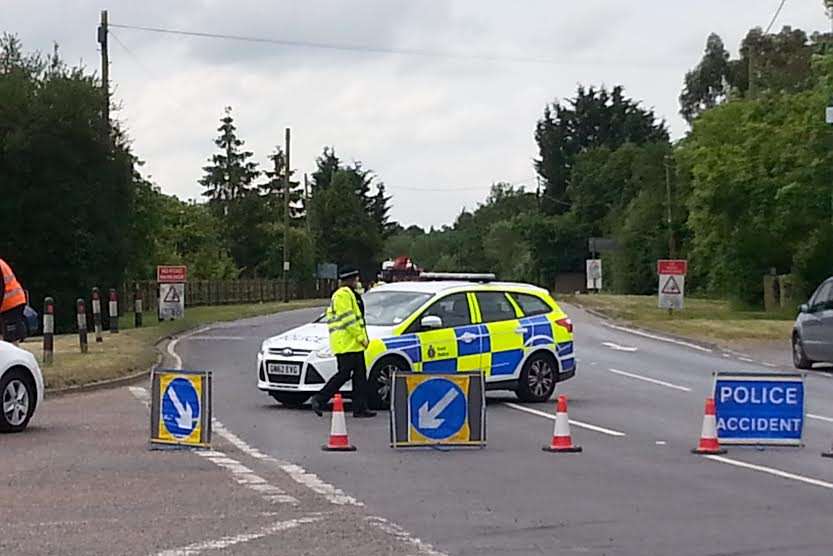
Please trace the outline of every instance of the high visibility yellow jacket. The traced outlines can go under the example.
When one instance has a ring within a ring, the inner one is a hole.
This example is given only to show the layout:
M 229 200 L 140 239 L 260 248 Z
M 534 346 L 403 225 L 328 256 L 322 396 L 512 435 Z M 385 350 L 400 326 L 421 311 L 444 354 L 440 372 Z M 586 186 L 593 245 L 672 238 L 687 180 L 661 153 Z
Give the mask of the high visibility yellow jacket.
M 331 351 L 336 354 L 363 352 L 368 342 L 368 338 L 363 317 L 355 293 L 348 287 L 341 287 L 333 294 L 330 307 L 326 310 Z
M 9 265 L 4 260 L 0 259 L 0 274 L 2 274 L 4 293 L 2 297 L 2 304 L 0 304 L 0 312 L 5 312 L 21 305 L 26 305 L 26 299 L 25 293 L 21 285 L 16 278 Z

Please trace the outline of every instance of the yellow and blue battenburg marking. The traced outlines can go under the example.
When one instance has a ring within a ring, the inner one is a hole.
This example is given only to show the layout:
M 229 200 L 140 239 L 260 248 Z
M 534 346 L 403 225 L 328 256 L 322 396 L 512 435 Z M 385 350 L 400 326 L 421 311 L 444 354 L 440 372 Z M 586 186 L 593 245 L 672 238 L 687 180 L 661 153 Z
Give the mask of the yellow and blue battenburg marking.
M 384 338 L 376 345 L 371 347 L 374 356 L 387 352 L 400 352 L 410 360 L 413 372 L 436 373 L 450 373 L 483 369 L 488 377 L 512 376 L 531 348 L 548 347 L 558 355 L 562 372 L 573 370 L 575 366 L 573 342 L 567 331 L 562 331 L 567 340 L 559 343 L 553 328 L 557 327 L 546 314 L 507 321 L 463 326 L 452 329 L 437 330 Z M 522 336 L 517 331 L 518 327 L 524 329 Z

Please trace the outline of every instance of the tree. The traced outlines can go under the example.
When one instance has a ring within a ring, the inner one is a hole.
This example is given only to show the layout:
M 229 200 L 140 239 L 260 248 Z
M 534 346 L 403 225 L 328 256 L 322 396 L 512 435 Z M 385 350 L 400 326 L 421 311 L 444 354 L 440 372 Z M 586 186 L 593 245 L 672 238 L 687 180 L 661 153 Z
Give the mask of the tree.
M 684 89 L 680 97 L 681 114 L 690 124 L 696 116 L 707 110 L 716 106 L 726 99 L 730 85 L 731 77 L 729 60 L 730 54 L 725 48 L 723 41 L 717 34 L 713 33 L 708 36 L 704 55 L 697 67 L 686 73 Z
M 576 97 L 567 101 L 566 105 L 556 102 L 546 107 L 543 118 L 537 124 L 535 138 L 538 144 L 540 158 L 535 161 L 537 172 L 543 178 L 545 189 L 541 207 L 548 214 L 560 214 L 568 211 L 571 204 L 567 191 L 575 158 L 581 153 L 596 147 L 615 149 L 628 142 L 639 145 L 648 142 L 668 141 L 669 136 L 664 122 L 658 121 L 653 111 L 642 108 L 640 103 L 625 97 L 622 87 L 618 86 L 609 91 L 603 87 L 598 89 L 579 86 Z
M 269 180 L 258 186 L 270 210 L 277 220 L 282 222 L 284 217 L 285 191 L 284 182 L 286 171 L 285 154 L 279 145 L 268 157 L 271 164 L 271 169 L 263 172 Z M 291 180 L 296 170 L 291 170 L 290 174 L 289 191 L 289 213 L 290 221 L 299 221 L 303 219 L 305 214 L 305 204 L 304 187 L 297 181 Z
M 312 173 L 311 185 L 313 194 L 319 190 L 325 189 L 329 187 L 332 181 L 333 176 L 341 167 L 341 161 L 337 156 L 333 147 L 324 147 L 321 155 L 316 160 L 316 171 Z
M 208 197 L 210 206 L 218 213 L 226 212 L 231 202 L 240 198 L 249 192 L 254 181 L 259 175 L 256 162 L 250 160 L 253 156 L 253 152 L 241 150 L 244 144 L 237 136 L 231 107 L 226 107 L 224 116 L 218 129 L 219 135 L 214 142 L 220 151 L 210 157 L 210 164 L 203 168 L 205 175 L 199 182 L 205 189 L 203 196 Z
M 135 257 L 144 257 L 145 241 L 132 225 L 136 215 L 137 191 L 145 186 L 137 170 L 139 162 L 130 150 L 129 140 L 115 121 L 109 138 L 100 132 L 108 127 L 102 116 L 103 96 L 99 80 L 81 68 L 67 68 L 55 53 L 46 59 L 38 53 L 25 54 L 18 39 L 5 34 L 0 41 L 0 203 L 0 216 L 5 232 L 0 235 L 0 253 L 13 267 L 35 303 L 50 294 L 63 309 L 57 316 L 59 330 L 71 326 L 71 310 L 76 298 L 89 292 L 91 287 L 115 287 L 122 283 L 128 263 Z
M 380 235 L 384 241 L 393 234 L 396 223 L 390 221 L 389 213 L 390 209 L 389 203 L 392 197 L 386 195 L 386 189 L 384 183 L 380 182 L 377 186 L 377 193 L 372 197 L 370 209 L 370 215 L 376 225 Z

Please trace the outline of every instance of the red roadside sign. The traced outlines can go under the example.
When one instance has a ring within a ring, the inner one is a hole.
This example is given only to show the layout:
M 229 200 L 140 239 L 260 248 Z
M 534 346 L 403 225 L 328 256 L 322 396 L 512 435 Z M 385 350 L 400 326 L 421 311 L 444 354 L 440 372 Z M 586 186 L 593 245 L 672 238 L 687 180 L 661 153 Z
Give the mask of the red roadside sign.
M 658 260 L 657 265 L 657 274 L 662 275 L 687 275 L 687 260 Z
M 185 283 L 187 280 L 187 266 L 183 265 L 161 265 L 157 267 L 157 283 Z

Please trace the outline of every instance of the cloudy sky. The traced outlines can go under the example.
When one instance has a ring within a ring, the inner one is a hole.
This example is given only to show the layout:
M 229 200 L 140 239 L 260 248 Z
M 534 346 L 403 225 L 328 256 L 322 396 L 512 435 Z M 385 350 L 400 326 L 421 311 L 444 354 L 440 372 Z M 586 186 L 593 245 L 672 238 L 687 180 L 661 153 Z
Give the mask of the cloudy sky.
M 0 29 L 18 34 L 27 49 L 49 50 L 56 41 L 65 59 L 98 71 L 97 23 L 101 9 L 108 9 L 111 23 L 276 39 L 291 45 L 218 40 L 114 28 L 110 37 L 111 73 L 119 119 L 127 126 L 137 154 L 146 161 L 145 170 L 164 191 L 184 198 L 199 198 L 201 169 L 214 149 L 215 128 L 225 106 L 232 105 L 241 136 L 261 163 L 291 126 L 293 167 L 310 172 L 323 146 L 332 144 L 344 161 L 359 160 L 377 173 L 393 196 L 392 216 L 403 223 L 427 226 L 451 223 L 463 207 L 471 208 L 486 197 L 491 182 L 507 181 L 534 186 L 534 125 L 548 102 L 573 95 L 577 84 L 620 85 L 667 121 L 675 138 L 687 132 L 676 104 L 684 73 L 698 62 L 708 33 L 718 32 L 734 55 L 742 37 L 751 26 L 767 26 L 781 0 L 510 0 L 143 0 L 0 0 Z M 828 27 L 821 0 L 787 0 L 775 28 L 788 25 L 818 31 Z M 342 49 L 318 48 L 297 43 L 350 47 Z

